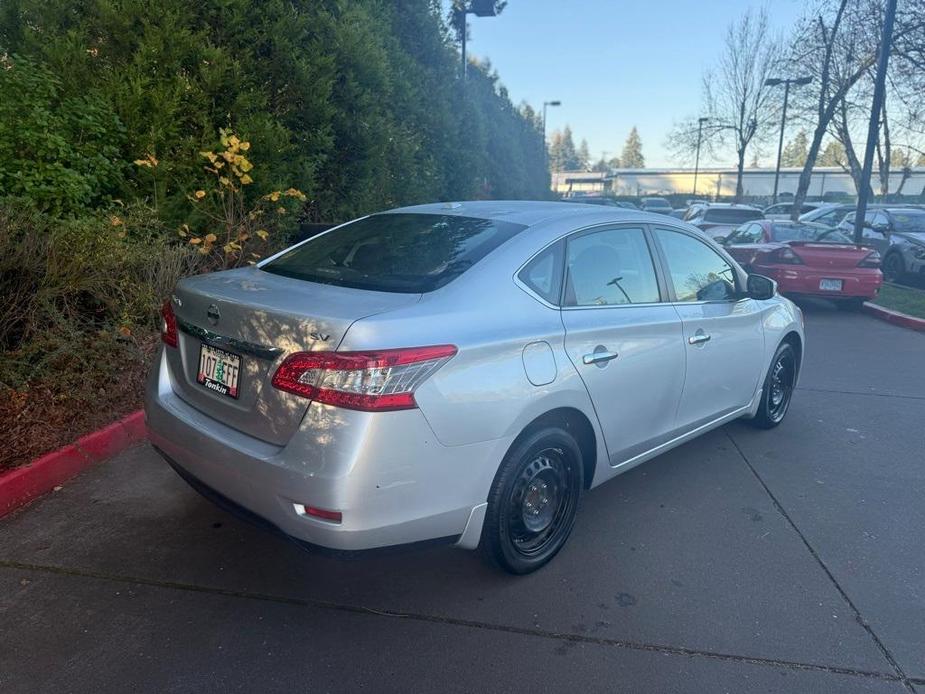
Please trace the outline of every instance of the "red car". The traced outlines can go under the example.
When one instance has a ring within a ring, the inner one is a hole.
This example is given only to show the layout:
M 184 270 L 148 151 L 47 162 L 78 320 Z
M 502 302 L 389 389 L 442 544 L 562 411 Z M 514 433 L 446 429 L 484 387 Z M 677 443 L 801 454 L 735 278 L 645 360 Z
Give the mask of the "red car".
M 855 245 L 849 237 L 839 230 L 809 223 L 758 220 L 743 224 L 721 241 L 731 255 L 747 270 L 776 280 L 781 293 L 786 295 L 815 296 L 834 300 L 844 307 L 858 308 L 866 301 L 876 296 L 883 282 L 880 266 L 880 254 L 874 249 Z

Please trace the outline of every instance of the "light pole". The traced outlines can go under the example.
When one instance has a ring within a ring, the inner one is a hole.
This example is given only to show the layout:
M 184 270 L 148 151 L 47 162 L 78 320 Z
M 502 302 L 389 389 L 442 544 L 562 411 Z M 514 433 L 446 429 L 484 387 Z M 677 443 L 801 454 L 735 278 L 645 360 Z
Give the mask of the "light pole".
M 553 107 L 557 107 L 561 105 L 561 101 L 557 100 L 551 101 L 544 101 L 543 104 L 542 129 L 544 150 L 544 159 L 547 163 L 547 170 L 548 168 L 548 147 L 546 137 L 547 107 L 551 106 Z
M 698 132 L 695 162 L 695 167 L 692 196 L 696 198 L 697 182 L 699 171 L 699 162 L 702 139 L 702 132 L 703 124 L 709 121 L 709 117 L 700 117 L 698 120 Z
M 778 152 L 776 165 L 773 194 L 773 203 L 777 203 L 779 178 L 781 165 L 782 151 L 790 86 L 792 84 L 796 86 L 802 86 L 808 84 L 812 81 L 812 77 L 788 78 L 768 78 L 765 82 L 765 86 L 776 86 L 780 84 L 785 84 L 785 89 L 784 100 L 782 113 Z
M 456 16 L 456 20 L 461 36 L 461 47 L 462 61 L 461 72 L 462 78 L 465 82 L 467 75 L 467 57 L 466 53 L 467 43 L 467 25 L 466 18 L 469 13 L 481 17 L 497 16 L 495 0 L 472 0 L 467 7 L 464 1 L 460 2 L 454 10 Z
M 854 240 L 857 245 L 861 245 L 863 238 L 863 231 L 866 214 L 872 172 L 874 148 L 878 137 L 880 116 L 885 95 L 885 81 L 892 39 L 894 21 L 896 12 L 897 0 L 887 0 L 882 31 L 868 133 L 861 179 L 861 188 L 858 192 L 858 205 L 855 213 L 854 230 Z

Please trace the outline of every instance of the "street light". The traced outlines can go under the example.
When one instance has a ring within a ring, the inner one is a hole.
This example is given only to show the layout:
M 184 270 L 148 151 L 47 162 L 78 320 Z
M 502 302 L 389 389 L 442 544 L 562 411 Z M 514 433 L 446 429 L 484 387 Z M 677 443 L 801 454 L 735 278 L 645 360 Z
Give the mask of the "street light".
M 547 107 L 551 106 L 553 107 L 557 107 L 561 105 L 561 101 L 557 100 L 551 101 L 543 101 L 543 113 L 542 122 L 543 136 L 544 144 L 546 141 L 546 127 Z
M 812 77 L 803 77 L 799 78 L 769 78 L 764 82 L 765 86 L 776 86 L 781 84 L 785 84 L 785 90 L 779 139 L 779 144 L 775 174 L 773 196 L 773 202 L 777 203 L 779 178 L 781 165 L 782 150 L 790 86 L 803 86 L 808 84 L 812 81 Z
M 543 104 L 542 129 L 544 149 L 544 161 L 546 161 L 546 167 L 548 171 L 548 147 L 546 137 L 546 131 L 547 109 L 548 106 L 557 107 L 561 105 L 561 101 L 557 100 L 551 101 L 544 101 Z
M 461 34 L 461 44 L 462 62 L 461 71 L 463 80 L 465 80 L 467 75 L 467 61 L 466 52 L 467 36 L 466 15 L 471 14 L 481 17 L 497 16 L 495 0 L 472 0 L 467 7 L 464 2 L 455 10 L 457 23 L 460 28 Z
M 696 198 L 697 182 L 699 171 L 699 162 L 702 138 L 702 132 L 703 124 L 709 121 L 709 117 L 700 117 L 698 120 L 698 134 L 696 150 L 695 167 L 692 196 Z

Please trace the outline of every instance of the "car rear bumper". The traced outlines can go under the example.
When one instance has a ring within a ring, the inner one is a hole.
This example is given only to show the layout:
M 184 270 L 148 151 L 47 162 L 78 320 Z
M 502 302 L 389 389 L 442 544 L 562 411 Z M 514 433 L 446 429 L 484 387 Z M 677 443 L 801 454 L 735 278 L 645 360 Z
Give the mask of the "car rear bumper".
M 756 266 L 752 267 L 755 273 L 767 276 L 777 281 L 779 293 L 787 295 L 815 296 L 833 298 L 872 298 L 876 296 L 882 284 L 882 275 L 878 270 L 861 268 L 855 269 L 811 270 L 801 266 L 797 270 L 791 267 L 769 266 Z M 824 290 L 819 287 L 822 279 L 842 280 L 842 287 L 841 291 Z
M 173 391 L 162 353 L 148 380 L 145 402 L 146 423 L 151 443 L 195 487 L 214 500 L 224 499 L 266 525 L 308 544 L 328 549 L 352 552 L 434 540 L 454 541 L 465 535 L 465 545 L 471 547 L 480 530 L 480 512 L 496 470 L 507 445 L 499 440 L 452 447 L 440 445 L 419 409 L 381 413 L 358 412 L 312 403 L 295 434 L 285 446 L 277 446 L 254 438 L 232 428 L 190 406 Z M 340 512 L 343 520 L 337 523 L 304 514 L 304 506 Z

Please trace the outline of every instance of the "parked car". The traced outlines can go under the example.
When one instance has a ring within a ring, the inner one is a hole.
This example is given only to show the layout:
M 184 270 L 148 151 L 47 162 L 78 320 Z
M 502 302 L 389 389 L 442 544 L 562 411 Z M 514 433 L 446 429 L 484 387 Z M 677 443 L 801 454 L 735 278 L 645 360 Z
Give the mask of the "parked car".
M 642 197 L 640 203 L 640 208 L 645 211 L 669 215 L 673 209 L 669 201 L 661 197 Z
M 182 279 L 163 308 L 162 344 L 146 387 L 145 409 L 150 441 L 185 480 L 216 502 L 306 544 L 350 552 L 415 542 L 447 542 L 476 549 L 511 573 L 529 573 L 549 561 L 569 538 L 582 492 L 710 429 L 744 416 L 765 429 L 778 425 L 787 412 L 803 359 L 803 320 L 800 310 L 776 292 L 773 280 L 745 273 L 725 251 L 690 226 L 629 210 L 557 203 L 487 201 L 423 205 L 376 214 L 342 225 L 252 266 Z
M 697 227 L 713 238 L 726 236 L 743 223 L 764 218 L 762 211 L 753 206 L 721 203 L 713 203 L 693 208 L 685 221 Z
M 875 247 L 883 255 L 882 268 L 885 279 L 891 282 L 899 282 L 911 275 L 925 276 L 925 209 L 914 207 L 881 207 L 867 210 L 863 232 L 864 243 Z M 838 228 L 849 236 L 853 235 L 855 215 L 852 211 L 843 219 Z
M 771 277 L 777 281 L 780 293 L 793 296 L 816 296 L 834 300 L 841 306 L 847 308 L 859 308 L 867 300 L 875 298 L 882 284 L 883 278 L 880 268 L 880 253 L 872 248 L 855 246 L 850 237 L 840 231 L 811 223 L 762 220 L 742 225 L 722 242 L 727 250 L 748 271 Z
M 686 209 L 674 209 L 668 214 L 673 218 L 683 220 L 686 215 L 687 210 Z
M 781 202 L 765 208 L 763 212 L 766 219 L 783 220 L 790 220 L 794 207 L 794 203 L 792 202 Z M 824 206 L 824 203 L 810 202 L 804 202 L 800 207 L 800 214 L 802 215 Z
M 844 218 L 848 214 L 856 211 L 856 205 L 852 204 L 824 204 L 811 211 L 801 214 L 799 218 L 800 222 L 810 222 L 825 225 L 831 227 L 837 226 Z

